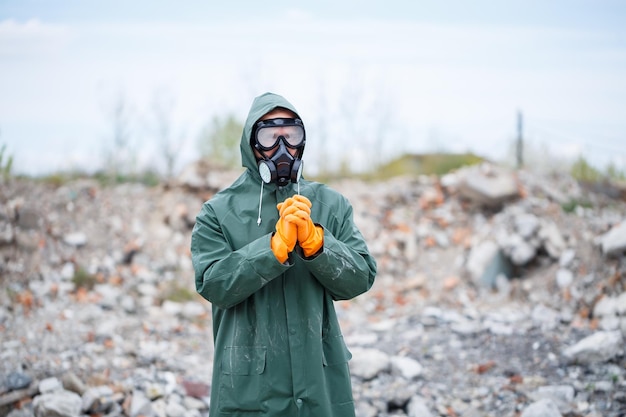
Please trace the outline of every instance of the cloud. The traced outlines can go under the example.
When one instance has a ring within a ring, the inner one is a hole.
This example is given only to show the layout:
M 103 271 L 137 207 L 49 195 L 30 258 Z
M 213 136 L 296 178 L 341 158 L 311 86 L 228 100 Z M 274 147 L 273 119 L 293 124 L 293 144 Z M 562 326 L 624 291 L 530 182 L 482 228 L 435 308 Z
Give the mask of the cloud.
M 297 8 L 291 8 L 293 9 L 288 9 L 285 14 L 287 19 L 289 19 L 295 21 L 306 21 L 312 19 L 312 14 L 309 12 L 305 10 Z
M 43 23 L 37 19 L 31 19 L 24 22 L 19 22 L 12 19 L 0 21 L 0 58 L 16 58 L 32 56 L 38 56 L 42 54 L 54 54 L 66 47 L 72 37 L 71 30 L 67 27 L 62 25 L 48 24 Z
M 171 89 L 178 99 L 174 123 L 185 126 L 190 138 L 211 115 L 233 111 L 243 117 L 254 94 L 269 90 L 287 95 L 310 120 L 327 120 L 327 132 L 311 129 L 312 137 L 328 134 L 327 146 L 345 143 L 333 127 L 338 119 L 362 129 L 371 124 L 370 133 L 385 126 L 385 155 L 394 150 L 422 151 L 439 146 L 452 150 L 502 153 L 514 133 L 516 109 L 526 111 L 530 122 L 539 118 L 558 120 L 547 125 L 563 129 L 579 121 L 576 131 L 596 131 L 595 126 L 605 126 L 609 135 L 622 130 L 626 85 L 621 77 L 626 61 L 625 47 L 603 28 L 577 30 L 557 27 L 503 24 L 454 24 L 423 21 L 352 18 L 314 14 L 302 10 L 284 8 L 278 16 L 233 16 L 212 22 L 170 20 L 116 20 L 76 21 L 62 25 L 37 21 L 0 20 L 0 61 L 4 66 L 0 102 L 1 123 L 7 126 L 5 136 L 33 148 L 31 136 L 22 126 L 42 126 L 47 139 L 53 134 L 78 143 L 97 141 L 102 134 L 103 104 L 106 98 L 120 90 L 142 111 L 149 109 L 151 95 L 159 85 Z M 369 98 L 377 104 L 360 112 L 356 105 Z M 392 108 L 394 118 L 383 125 L 381 111 Z M 311 140 L 310 155 L 314 155 L 319 144 Z M 68 149 L 62 149 L 60 158 L 66 158 Z M 76 153 L 71 162 L 81 160 Z M 339 154 L 346 149 L 331 149 Z

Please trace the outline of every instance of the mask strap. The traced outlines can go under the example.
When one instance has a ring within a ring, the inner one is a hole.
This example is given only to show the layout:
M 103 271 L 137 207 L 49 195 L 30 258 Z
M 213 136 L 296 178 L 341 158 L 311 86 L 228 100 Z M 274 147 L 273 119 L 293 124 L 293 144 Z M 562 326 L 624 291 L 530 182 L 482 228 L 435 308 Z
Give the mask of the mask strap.
M 261 190 L 259 200 L 259 209 L 258 213 L 257 226 L 260 226 L 261 222 L 261 211 L 262 203 L 263 191 L 264 183 L 265 182 L 261 181 Z

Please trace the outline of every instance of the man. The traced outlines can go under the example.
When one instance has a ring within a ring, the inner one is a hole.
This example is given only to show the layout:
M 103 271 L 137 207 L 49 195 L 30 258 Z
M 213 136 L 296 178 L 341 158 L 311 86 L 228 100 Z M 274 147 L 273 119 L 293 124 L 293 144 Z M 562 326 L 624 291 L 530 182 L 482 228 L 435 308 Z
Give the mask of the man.
M 326 185 L 301 179 L 302 158 L 306 137 L 304 126 L 294 106 L 277 94 L 265 93 L 254 100 L 245 123 L 240 145 L 245 172 L 229 187 L 205 202 L 196 219 L 191 245 L 197 291 L 212 304 L 214 348 L 214 363 L 211 392 L 210 416 L 350 417 L 355 415 L 348 364 L 351 355 L 344 342 L 334 307 L 334 300 L 350 299 L 372 288 L 376 272 L 376 264 L 352 218 L 352 208 L 347 199 Z

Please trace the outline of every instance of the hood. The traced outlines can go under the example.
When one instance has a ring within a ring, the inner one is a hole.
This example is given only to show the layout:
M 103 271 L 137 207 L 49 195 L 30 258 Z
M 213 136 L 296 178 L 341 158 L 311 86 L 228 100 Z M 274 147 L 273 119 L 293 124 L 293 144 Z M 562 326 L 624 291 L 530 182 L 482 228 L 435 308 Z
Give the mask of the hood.
M 250 144 L 250 138 L 253 126 L 262 116 L 278 107 L 285 108 L 295 113 L 300 117 L 294 106 L 282 96 L 273 93 L 267 92 L 255 98 L 249 111 L 244 127 L 240 143 L 240 147 L 242 158 L 242 166 L 258 176 L 260 182 L 260 177 L 257 166 L 257 162 Z

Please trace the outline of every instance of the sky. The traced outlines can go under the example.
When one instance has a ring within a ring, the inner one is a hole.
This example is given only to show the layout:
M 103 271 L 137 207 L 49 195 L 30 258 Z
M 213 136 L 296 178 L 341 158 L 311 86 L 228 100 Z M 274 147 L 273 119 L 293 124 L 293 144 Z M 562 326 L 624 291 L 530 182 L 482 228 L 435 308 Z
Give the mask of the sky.
M 200 158 L 198 140 L 215 118 L 233 116 L 243 123 L 254 97 L 269 90 L 284 96 L 297 108 L 307 128 L 305 173 L 347 161 L 360 170 L 407 152 L 471 152 L 497 160 L 511 159 L 511 150 L 518 133 L 518 115 L 522 116 L 522 135 L 529 159 L 572 160 L 580 156 L 601 167 L 611 163 L 626 170 L 626 2 L 616 0 L 408 1 L 234 1 L 230 2 L 141 0 L 128 1 L 62 0 L 0 0 L 0 144 L 14 159 L 13 172 L 36 176 L 71 169 L 94 170 L 102 167 L 107 156 L 115 150 L 114 109 L 122 103 L 127 150 L 136 156 L 136 165 L 163 167 L 164 152 L 159 127 L 167 127 L 170 151 L 178 150 L 177 168 Z

